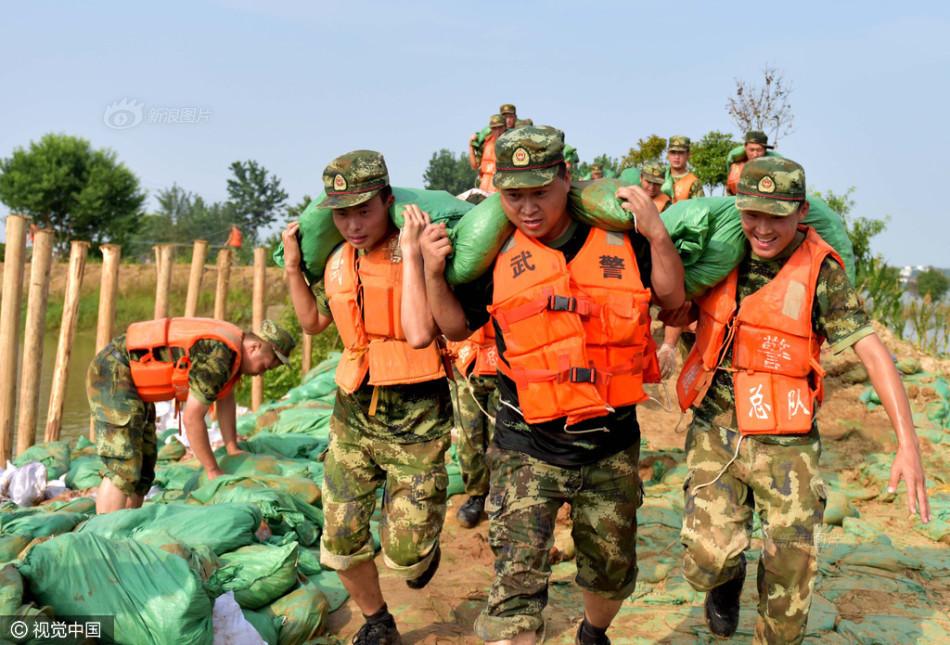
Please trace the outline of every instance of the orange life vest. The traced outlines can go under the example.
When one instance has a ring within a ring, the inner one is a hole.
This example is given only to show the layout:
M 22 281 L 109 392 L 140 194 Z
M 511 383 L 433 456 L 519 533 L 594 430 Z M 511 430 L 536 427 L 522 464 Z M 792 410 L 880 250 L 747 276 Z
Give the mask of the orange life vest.
M 673 204 L 690 198 L 690 193 L 695 182 L 700 180 L 694 173 L 690 172 L 680 177 L 674 179 Z
M 728 347 L 732 347 L 732 370 L 738 429 L 743 434 L 802 434 L 810 431 L 817 406 L 823 398 L 822 378 L 824 374 L 819 361 L 819 352 L 824 339 L 814 333 L 812 319 L 815 289 L 822 261 L 829 255 L 841 264 L 841 258 L 812 228 L 801 227 L 807 236 L 772 280 L 759 290 L 736 303 L 738 269 L 696 301 L 699 311 L 695 345 L 686 360 L 677 383 L 677 393 L 681 409 L 685 410 L 702 401 Z
M 516 231 L 499 253 L 495 262 L 493 303 L 488 309 L 504 335 L 505 352 L 498 364 L 499 371 L 515 383 L 524 420 L 530 424 L 567 417 L 567 425 L 604 415 L 619 407 L 633 404 L 647 399 L 642 383 L 659 381 L 655 347 L 650 331 L 649 306 L 652 292 L 643 286 L 632 245 L 627 235 L 592 228 L 585 244 L 569 264 L 562 253 Z
M 493 324 L 490 321 L 474 332 L 465 341 L 449 342 L 449 349 L 456 357 L 455 364 L 460 373 L 466 375 L 471 368 L 471 374 L 475 376 L 494 376 L 497 372 L 497 348 Z
M 671 198 L 666 194 L 661 192 L 656 197 L 652 198 L 657 210 L 661 213 L 669 206 L 671 202 Z
M 482 147 L 481 161 L 479 167 L 479 187 L 482 191 L 489 192 L 497 192 L 493 184 L 493 179 L 496 169 L 496 156 L 495 145 L 497 138 L 493 135 L 489 135 L 484 141 Z
M 221 341 L 237 354 L 225 387 L 218 396 L 219 399 L 229 393 L 240 377 L 243 331 L 235 325 L 218 320 L 206 318 L 165 318 L 155 320 L 132 323 L 126 331 L 126 346 L 130 354 L 130 367 L 132 379 L 140 398 L 147 403 L 172 400 L 183 402 L 187 399 L 189 390 L 189 375 L 191 366 L 190 351 L 195 342 L 206 339 Z M 184 353 L 175 363 L 159 359 L 155 351 L 161 348 L 178 348 Z M 143 351 L 144 355 L 137 359 L 135 353 Z
M 742 161 L 731 164 L 729 170 L 726 186 L 727 194 L 732 195 L 736 195 L 737 193 L 738 184 L 741 172 L 746 162 Z
M 400 309 L 402 286 L 402 267 L 397 234 L 394 234 L 357 259 L 357 249 L 345 241 L 331 255 L 326 265 L 324 283 L 331 312 L 344 346 L 344 351 L 336 371 L 336 382 L 344 392 L 354 393 L 369 373 L 369 385 L 413 384 L 445 377 L 440 352 L 434 342 L 424 349 L 414 349 L 407 343 L 401 326 Z

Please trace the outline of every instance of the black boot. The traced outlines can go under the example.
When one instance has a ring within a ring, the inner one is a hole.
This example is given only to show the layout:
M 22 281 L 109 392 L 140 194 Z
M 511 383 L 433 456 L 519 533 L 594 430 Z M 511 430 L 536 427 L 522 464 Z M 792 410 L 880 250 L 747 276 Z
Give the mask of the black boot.
M 737 628 L 739 619 L 740 597 L 746 574 L 746 560 L 744 554 L 740 556 L 739 571 L 735 578 L 707 592 L 705 603 L 705 620 L 710 630 L 714 635 L 725 638 L 730 637 L 734 634 Z
M 457 513 L 457 518 L 460 524 L 466 528 L 474 528 L 480 522 L 482 514 L 484 510 L 486 495 L 471 495 L 468 499 L 459 509 Z
M 611 641 L 606 635 L 606 629 L 599 629 L 587 622 L 586 616 L 579 626 L 575 636 L 575 645 L 610 645 Z
M 385 606 L 373 616 L 366 617 L 366 621 L 352 640 L 353 645 L 399 645 L 401 639 L 393 617 Z
M 432 579 L 439 567 L 441 554 L 440 545 L 437 544 L 433 555 L 429 565 L 425 571 L 418 577 L 414 579 L 406 581 L 406 585 L 411 589 L 418 590 L 426 586 Z

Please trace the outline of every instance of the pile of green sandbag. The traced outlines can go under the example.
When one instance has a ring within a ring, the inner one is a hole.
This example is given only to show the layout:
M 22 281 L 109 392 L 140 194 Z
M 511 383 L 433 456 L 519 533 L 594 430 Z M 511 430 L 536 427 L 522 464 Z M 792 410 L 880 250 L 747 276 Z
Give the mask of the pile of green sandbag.
M 310 203 L 300 216 L 300 241 L 304 274 L 311 283 L 321 280 L 326 260 L 334 248 L 344 240 L 333 222 L 331 209 L 319 208 L 318 204 L 324 199 L 326 194 L 322 193 Z M 397 227 L 401 228 L 403 223 L 403 211 L 408 204 L 416 204 L 435 222 L 445 222 L 450 225 L 457 220 L 473 206 L 471 203 L 458 199 L 445 191 L 393 187 L 394 203 L 390 211 L 391 219 Z M 284 267 L 284 256 L 283 245 L 279 244 L 272 257 L 278 266 Z

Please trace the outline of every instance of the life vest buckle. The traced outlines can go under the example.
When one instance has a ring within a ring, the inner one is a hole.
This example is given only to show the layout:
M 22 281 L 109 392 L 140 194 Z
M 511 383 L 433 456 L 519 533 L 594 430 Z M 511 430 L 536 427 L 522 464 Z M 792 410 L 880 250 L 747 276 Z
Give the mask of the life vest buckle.
M 576 298 L 567 296 L 552 295 L 548 297 L 547 309 L 551 311 L 558 311 L 575 312 L 577 309 L 577 302 Z
M 597 373 L 595 368 L 585 368 L 571 367 L 569 373 L 569 381 L 573 383 L 586 383 L 595 384 L 597 379 L 596 375 Z

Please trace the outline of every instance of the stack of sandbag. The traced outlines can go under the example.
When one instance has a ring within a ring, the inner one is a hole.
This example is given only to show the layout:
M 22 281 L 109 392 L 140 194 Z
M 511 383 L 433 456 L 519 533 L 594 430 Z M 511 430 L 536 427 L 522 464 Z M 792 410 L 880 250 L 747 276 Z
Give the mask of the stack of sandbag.
M 325 198 L 326 194 L 322 193 L 311 202 L 300 216 L 300 242 L 304 274 L 311 283 L 321 280 L 326 260 L 330 254 L 344 239 L 337 229 L 333 222 L 331 209 L 317 207 Z M 415 204 L 429 215 L 433 222 L 445 222 L 450 225 L 473 207 L 471 203 L 458 199 L 446 191 L 393 187 L 394 203 L 390 210 L 390 216 L 395 225 L 401 229 L 403 222 L 403 211 L 408 204 Z M 284 253 L 282 244 L 276 248 L 273 258 L 278 266 L 284 266 Z

